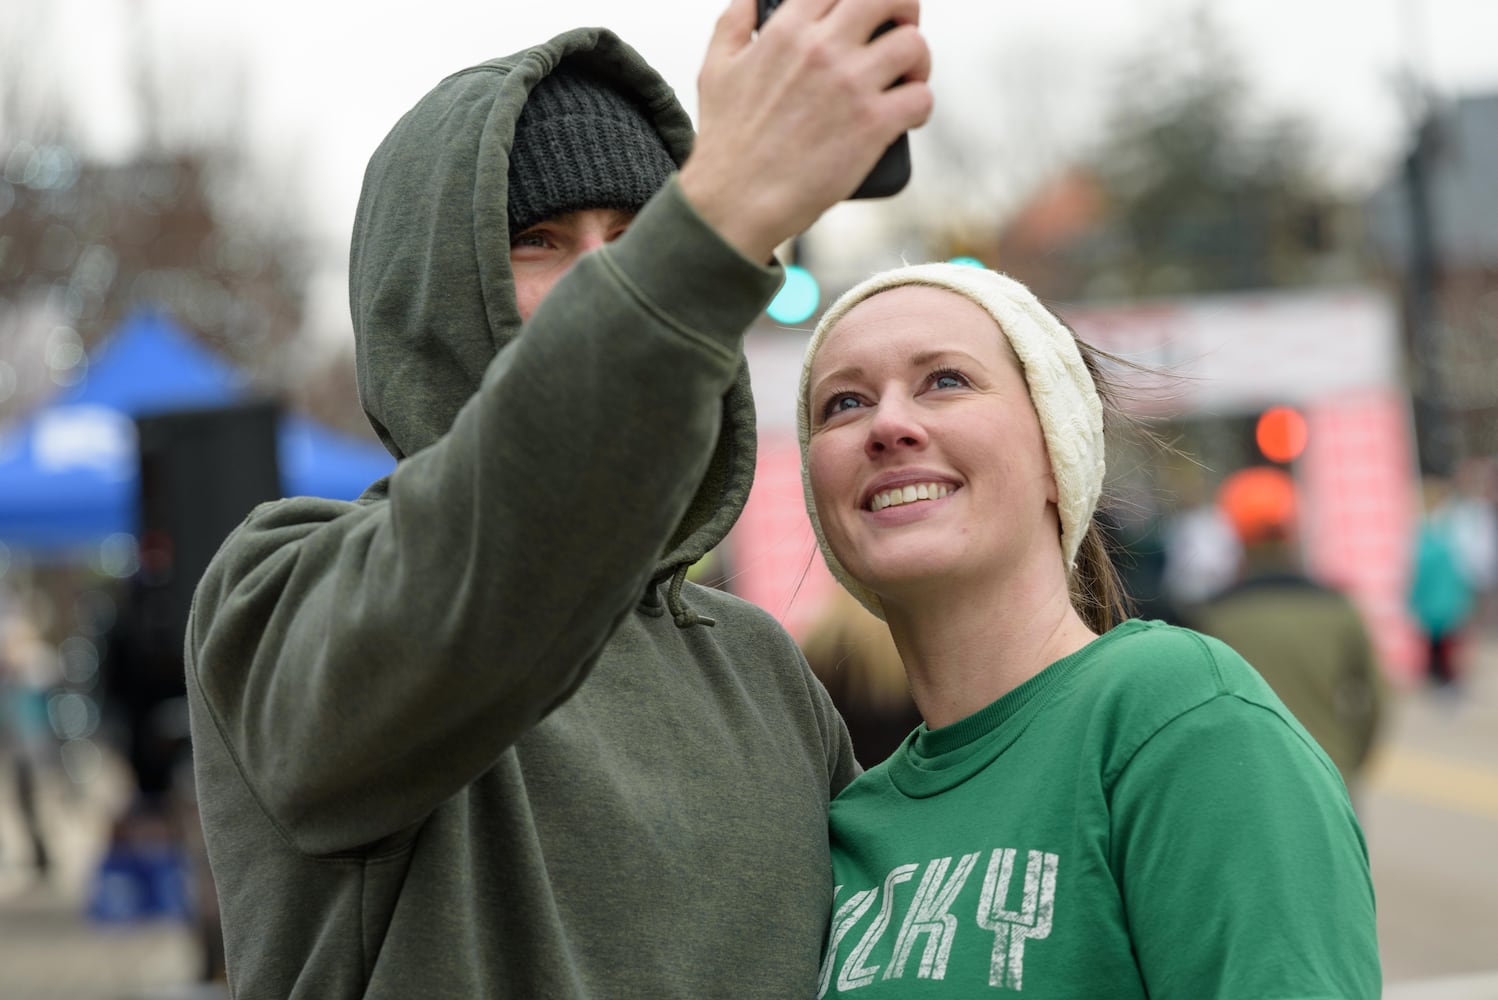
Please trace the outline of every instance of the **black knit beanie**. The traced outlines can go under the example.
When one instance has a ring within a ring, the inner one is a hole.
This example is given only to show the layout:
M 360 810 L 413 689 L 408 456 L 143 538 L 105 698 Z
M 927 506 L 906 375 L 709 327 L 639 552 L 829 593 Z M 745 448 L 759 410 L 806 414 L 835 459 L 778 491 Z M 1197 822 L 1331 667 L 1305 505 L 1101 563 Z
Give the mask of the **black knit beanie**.
M 542 79 L 530 93 L 517 123 L 509 164 L 508 218 L 510 234 L 517 234 L 543 220 L 574 211 L 594 208 L 637 210 L 657 192 L 677 166 L 651 122 L 633 101 L 596 78 L 563 67 Z

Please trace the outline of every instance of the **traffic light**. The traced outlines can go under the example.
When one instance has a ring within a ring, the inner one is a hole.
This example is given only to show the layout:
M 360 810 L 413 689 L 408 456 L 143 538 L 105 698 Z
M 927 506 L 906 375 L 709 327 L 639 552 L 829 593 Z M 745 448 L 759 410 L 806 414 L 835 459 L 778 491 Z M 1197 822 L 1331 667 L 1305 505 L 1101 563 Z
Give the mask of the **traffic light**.
M 771 319 L 779 323 L 790 324 L 804 323 L 815 314 L 820 303 L 820 286 L 809 270 L 798 265 L 787 265 L 785 269 L 785 278 L 782 287 L 766 309 Z
M 1308 430 L 1305 418 L 1294 408 L 1287 406 L 1274 406 L 1264 411 L 1258 419 L 1255 430 L 1255 439 L 1261 453 L 1271 461 L 1282 464 L 1289 464 L 1303 452 L 1308 442 Z

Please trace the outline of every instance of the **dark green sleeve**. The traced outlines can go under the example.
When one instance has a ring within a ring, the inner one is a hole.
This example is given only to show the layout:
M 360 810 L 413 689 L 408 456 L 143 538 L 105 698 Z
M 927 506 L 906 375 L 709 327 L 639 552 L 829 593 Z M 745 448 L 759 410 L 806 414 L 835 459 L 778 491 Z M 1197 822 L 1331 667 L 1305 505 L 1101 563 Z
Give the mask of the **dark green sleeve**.
M 723 394 L 740 368 L 742 332 L 774 292 L 779 275 L 742 258 L 696 216 L 673 182 L 644 209 L 620 241 L 581 260 L 552 293 L 517 340 L 499 354 L 446 436 L 400 463 L 390 480 L 387 500 L 357 505 L 298 499 L 262 508 L 228 541 L 199 586 L 187 639 L 194 694 L 268 816 L 300 850 L 320 855 L 366 845 L 412 824 L 489 767 L 500 752 L 577 688 L 617 621 L 638 600 L 658 557 L 696 490 L 719 438 Z
M 1275 711 L 1227 693 L 1187 712 L 1157 731 L 1125 768 L 1111 791 L 1112 866 L 1122 888 L 1133 947 L 1151 998 L 1190 1000 L 1202 997 L 1314 997 L 1376 1000 L 1382 990 L 1373 891 L 1365 844 L 1341 782 L 1330 762 Z

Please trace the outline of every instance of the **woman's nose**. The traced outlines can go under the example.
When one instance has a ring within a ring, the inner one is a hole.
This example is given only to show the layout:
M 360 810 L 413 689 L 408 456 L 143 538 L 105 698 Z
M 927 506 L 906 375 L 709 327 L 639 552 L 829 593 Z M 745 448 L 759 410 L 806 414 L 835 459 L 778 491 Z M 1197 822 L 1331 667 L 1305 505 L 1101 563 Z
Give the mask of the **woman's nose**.
M 878 455 L 893 449 L 923 447 L 927 440 L 926 433 L 910 401 L 892 399 L 887 396 L 879 402 L 875 415 L 869 426 L 866 450 L 870 455 Z

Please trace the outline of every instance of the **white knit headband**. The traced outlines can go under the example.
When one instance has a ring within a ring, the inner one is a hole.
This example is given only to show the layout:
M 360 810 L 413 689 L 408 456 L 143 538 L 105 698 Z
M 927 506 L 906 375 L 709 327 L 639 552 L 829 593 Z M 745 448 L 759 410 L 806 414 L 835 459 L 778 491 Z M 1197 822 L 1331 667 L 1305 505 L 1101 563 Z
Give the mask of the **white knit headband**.
M 1070 573 L 1099 499 L 1105 472 L 1102 402 L 1072 333 L 1021 283 L 991 270 L 947 263 L 929 263 L 900 267 L 874 275 L 844 293 L 822 316 L 805 351 L 798 397 L 798 425 L 805 502 L 820 549 L 833 576 L 870 611 L 883 618 L 879 597 L 852 579 L 827 545 L 812 493 L 807 459 L 810 434 L 809 380 L 811 365 L 829 331 L 856 305 L 878 292 L 902 286 L 928 286 L 956 292 L 985 309 L 1007 338 L 1021 364 L 1048 451 L 1057 490 L 1064 561 Z

